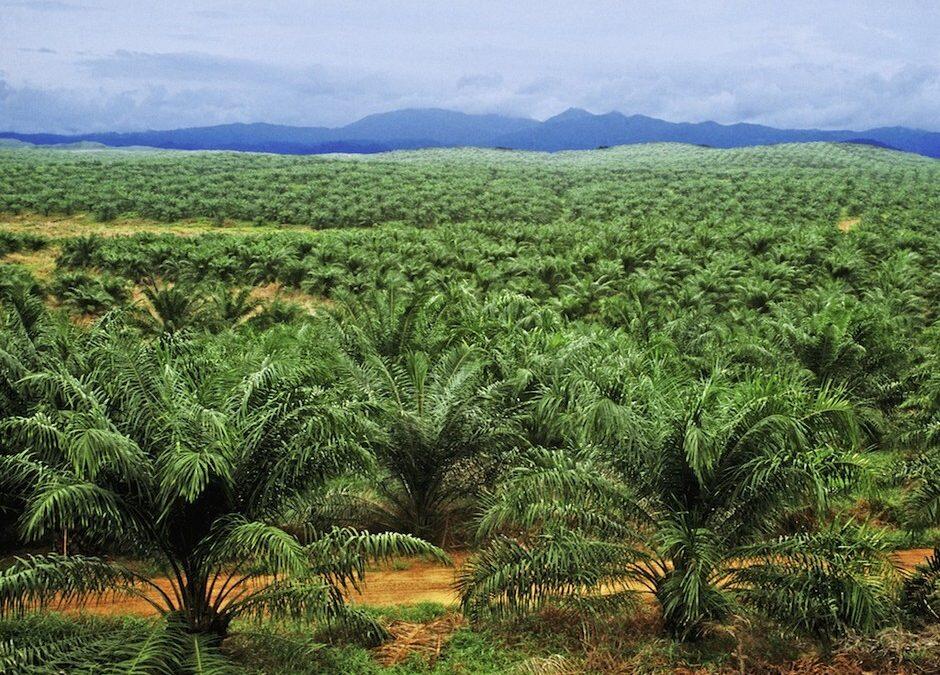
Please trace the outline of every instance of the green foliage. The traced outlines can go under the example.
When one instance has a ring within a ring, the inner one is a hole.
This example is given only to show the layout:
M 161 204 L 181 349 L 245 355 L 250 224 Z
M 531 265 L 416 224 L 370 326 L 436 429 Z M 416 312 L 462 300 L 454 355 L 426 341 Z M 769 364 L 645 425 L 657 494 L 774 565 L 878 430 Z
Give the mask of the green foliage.
M 18 613 L 64 599 L 78 603 L 115 592 L 142 597 L 166 618 L 170 630 L 185 634 L 186 667 L 195 672 L 216 672 L 214 649 L 234 618 L 285 618 L 341 624 L 374 641 L 385 634 L 376 620 L 344 604 L 344 590 L 361 585 L 368 565 L 400 555 L 427 555 L 447 563 L 444 553 L 420 540 L 403 535 L 370 533 L 334 527 L 308 528 L 298 535 L 280 527 L 282 505 L 355 466 L 365 467 L 370 459 L 356 439 L 362 427 L 355 408 L 341 402 L 341 390 L 308 366 L 289 359 L 227 351 L 222 345 L 184 343 L 170 336 L 150 345 L 101 333 L 90 347 L 84 372 L 73 374 L 52 360 L 25 377 L 39 395 L 31 415 L 6 417 L 1 430 L 22 452 L 0 456 L 5 487 L 23 494 L 25 502 L 19 522 L 23 538 L 37 540 L 62 529 L 79 533 L 86 544 L 159 559 L 171 586 L 166 590 L 134 570 L 105 559 L 53 554 L 18 559 L 0 574 L 0 614 Z
M 577 220 L 650 219 L 682 215 L 691 221 L 755 219 L 776 224 L 821 217 L 833 224 L 849 208 L 862 218 L 876 213 L 890 221 L 900 203 L 935 203 L 936 193 L 918 194 L 918 183 L 936 180 L 936 163 L 926 158 L 843 144 L 807 144 L 720 151 L 671 143 L 619 147 L 604 152 L 516 153 L 472 149 L 402 153 L 346 160 L 324 157 L 300 157 L 223 153 L 121 152 L 67 153 L 48 150 L 0 152 L 0 211 L 93 212 L 102 222 L 127 213 L 169 222 L 189 218 L 304 224 L 316 228 L 359 227 L 398 222 L 419 226 L 466 221 L 507 221 L 545 223 L 565 218 Z
M 940 436 L 940 219 L 940 165 L 928 159 L 851 145 L 812 144 L 721 151 L 670 144 L 552 155 L 453 150 L 342 158 L 155 152 L 0 151 L 0 212 L 20 213 L 0 234 L 0 506 L 4 533 L 45 549 L 68 535 L 72 554 L 22 555 L 0 574 L 3 657 L 28 669 L 44 660 L 62 670 L 214 671 L 238 666 L 268 672 L 376 672 L 377 666 L 363 646 L 383 639 L 385 621 L 430 619 L 438 609 L 378 613 L 344 604 L 344 590 L 361 587 L 369 565 L 403 554 L 443 555 L 427 543 L 469 543 L 476 513 L 482 545 L 460 575 L 465 612 L 478 619 L 527 614 L 550 605 L 593 626 L 637 613 L 636 594 L 653 593 L 670 639 L 633 647 L 636 664 L 681 662 L 701 646 L 701 664 L 724 663 L 711 649 L 753 614 L 831 646 L 848 631 L 868 632 L 895 619 L 896 580 L 885 556 L 906 534 L 856 524 L 834 512 L 860 501 L 892 527 L 925 533 L 938 525 L 937 442 Z M 17 230 L 32 213 L 93 213 L 101 232 L 125 217 L 260 225 L 241 234 L 42 237 Z M 163 620 L 117 628 L 118 642 L 23 613 L 66 597 L 78 603 L 112 591 L 139 596 L 145 587 Z M 477 626 L 459 631 L 435 665 L 407 661 L 397 672 L 504 672 L 524 659 Z M 936 561 L 905 580 L 901 606 L 911 623 L 935 621 Z M 22 255 L 58 246 L 55 274 L 33 279 Z M 126 557 L 152 559 L 171 584 L 158 590 Z M 861 219 L 848 233 L 837 226 L 848 213 Z M 550 667 L 550 652 L 528 665 Z
M 851 486 L 864 466 L 850 448 L 856 433 L 850 404 L 836 392 L 813 393 L 792 382 L 762 378 L 734 384 L 712 379 L 688 392 L 674 390 L 667 381 L 657 383 L 657 396 L 682 400 L 679 409 L 660 408 L 651 435 L 626 438 L 620 447 L 571 453 L 543 451 L 532 463 L 517 469 L 495 494 L 480 523 L 480 535 L 491 542 L 466 565 L 459 578 L 464 609 L 475 614 L 525 613 L 549 603 L 569 606 L 582 613 L 619 611 L 641 587 L 654 594 L 660 606 L 666 630 L 680 639 L 701 639 L 710 624 L 727 620 L 739 602 L 751 606 L 821 638 L 850 629 L 871 629 L 890 615 L 891 569 L 884 558 L 884 547 L 860 535 L 857 546 L 846 550 L 846 533 L 787 533 L 785 517 L 798 509 L 823 509 L 832 495 Z M 815 611 L 794 614 L 793 607 L 819 601 L 826 609 L 835 601 L 846 603 L 826 614 Z M 597 596 L 598 586 L 609 587 L 616 592 Z M 591 414 L 589 406 L 579 406 L 574 413 Z M 813 624 L 800 624 L 800 616 L 812 617 Z M 592 428 L 582 423 L 571 428 Z
M 185 670 L 179 655 L 185 653 L 184 636 L 167 631 L 164 626 L 154 622 L 131 618 L 113 619 L 85 618 L 78 620 L 53 614 L 32 614 L 13 620 L 7 619 L 0 621 L 0 671 L 42 675 L 65 672 L 77 673 L 161 673 L 198 672 Z
M 380 465 L 380 479 L 364 493 L 351 497 L 346 491 L 331 494 L 336 505 L 320 502 L 320 508 L 345 509 L 374 528 L 405 532 L 442 544 L 455 541 L 454 533 L 467 521 L 468 510 L 474 508 L 476 495 L 489 484 L 522 439 L 512 411 L 496 383 L 485 382 L 485 357 L 480 351 L 458 341 L 459 335 L 446 325 L 443 301 L 418 294 L 401 301 L 393 291 L 374 305 L 356 303 L 339 314 L 340 329 L 349 345 L 349 378 L 361 392 L 379 431 L 370 444 Z
M 0 231 L 0 255 L 5 255 L 11 253 L 38 251 L 46 247 L 48 243 L 46 239 L 40 236 L 24 233 L 19 233 Z
M 107 274 L 95 275 L 80 271 L 72 272 L 59 272 L 49 286 L 49 291 L 70 309 L 79 314 L 102 314 L 127 303 L 130 298 L 130 293 L 127 280 Z

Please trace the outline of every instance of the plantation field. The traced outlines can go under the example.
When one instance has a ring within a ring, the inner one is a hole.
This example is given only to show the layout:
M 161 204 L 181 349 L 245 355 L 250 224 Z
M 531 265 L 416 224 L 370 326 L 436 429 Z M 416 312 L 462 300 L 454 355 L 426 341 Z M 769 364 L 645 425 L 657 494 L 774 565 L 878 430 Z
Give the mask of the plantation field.
M 307 157 L 205 152 L 0 149 L 0 541 L 7 557 L 0 570 L 0 672 L 649 672 L 935 672 L 940 665 L 940 249 L 940 161 L 866 146 L 813 143 L 725 150 L 664 143 L 551 154 L 466 149 Z

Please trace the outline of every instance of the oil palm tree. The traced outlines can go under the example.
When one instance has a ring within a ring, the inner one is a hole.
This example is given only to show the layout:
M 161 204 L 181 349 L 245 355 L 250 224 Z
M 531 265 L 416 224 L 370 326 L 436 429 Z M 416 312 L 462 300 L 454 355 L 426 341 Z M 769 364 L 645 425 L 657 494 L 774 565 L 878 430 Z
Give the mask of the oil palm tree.
M 252 289 L 247 287 L 232 289 L 222 286 L 215 288 L 209 299 L 213 322 L 221 329 L 242 323 L 255 312 L 260 303 L 252 298 Z
M 437 347 L 446 336 L 452 340 L 455 336 L 442 335 L 441 317 L 446 308 L 443 297 L 423 290 L 407 291 L 396 285 L 382 291 L 373 291 L 361 297 L 345 296 L 336 313 L 338 334 L 346 341 L 346 350 L 360 359 L 363 354 L 375 354 L 386 360 L 396 361 L 417 350 L 428 351 Z
M 374 355 L 351 369 L 352 382 L 364 393 L 371 417 L 380 431 L 371 444 L 379 465 L 378 479 L 359 496 L 362 517 L 380 528 L 409 533 L 436 543 L 447 543 L 450 535 L 465 524 L 478 492 L 490 483 L 516 445 L 521 442 L 512 408 L 506 406 L 498 387 L 484 385 L 482 356 L 471 347 L 460 345 L 433 357 L 422 351 L 408 353 L 400 363 Z
M 368 432 L 356 409 L 319 380 L 312 368 L 288 359 L 259 359 L 250 370 L 218 365 L 239 362 L 237 350 L 207 346 L 195 347 L 176 339 L 134 347 L 107 340 L 94 355 L 95 370 L 78 377 L 62 370 L 44 370 L 27 376 L 30 385 L 44 393 L 45 402 L 31 415 L 6 419 L 1 428 L 23 451 L 0 459 L 5 488 L 22 491 L 27 502 L 19 524 L 24 539 L 41 540 L 48 532 L 69 529 L 101 548 L 154 557 L 169 580 L 164 586 L 117 562 L 105 558 L 56 554 L 22 557 L 0 573 L 0 614 L 25 611 L 38 605 L 65 601 L 79 604 L 107 593 L 127 593 L 144 599 L 197 648 L 225 637 L 235 617 L 294 617 L 352 626 L 374 639 L 383 633 L 375 621 L 344 603 L 344 591 L 361 583 L 369 563 L 400 554 L 425 554 L 446 562 L 443 552 L 416 538 L 397 534 L 375 534 L 329 526 L 289 532 L 281 527 L 283 504 L 371 460 L 357 439 Z
M 616 611 L 630 604 L 641 589 L 655 596 L 668 634 L 687 641 L 701 637 L 712 623 L 725 620 L 742 604 L 788 621 L 787 611 L 804 608 L 804 628 L 823 638 L 848 627 L 867 628 L 885 618 L 891 571 L 882 555 L 882 545 L 862 529 L 847 526 L 787 533 L 785 519 L 796 511 L 824 505 L 831 492 L 849 484 L 863 466 L 858 456 L 841 448 L 856 432 L 850 405 L 839 393 L 825 390 L 818 395 L 772 379 L 729 384 L 711 378 L 691 393 L 662 389 L 683 402 L 677 409 L 659 408 L 659 431 L 643 440 L 631 437 L 628 452 L 616 448 L 540 451 L 513 473 L 491 498 L 479 523 L 479 533 L 488 543 L 462 570 L 459 582 L 464 609 L 472 615 L 525 613 L 548 603 L 561 603 L 583 614 Z
M 54 323 L 45 308 L 42 297 L 31 278 L 10 275 L 0 278 L 0 373 L 0 416 L 26 412 L 28 403 L 20 380 L 33 366 L 43 361 L 44 355 L 51 350 Z
M 895 325 L 887 315 L 874 304 L 862 304 L 849 296 L 835 295 L 827 297 L 821 293 L 814 299 L 817 306 L 814 312 L 797 325 L 784 325 L 785 342 L 800 363 L 817 378 L 818 382 L 841 386 L 858 400 L 875 403 L 886 409 L 899 404 L 904 400 L 898 396 L 903 393 L 899 380 L 908 370 L 908 356 Z
M 915 531 L 940 526 L 940 441 L 933 433 L 933 444 L 917 456 L 911 464 L 908 474 L 913 480 L 913 484 L 906 497 L 905 510 L 909 526 Z M 940 547 L 935 545 L 930 556 L 905 579 L 901 601 L 901 608 L 905 616 L 914 623 L 940 623 Z
M 151 278 L 143 287 L 143 296 L 147 303 L 138 303 L 137 322 L 141 329 L 148 333 L 158 335 L 172 335 L 186 329 L 190 329 L 203 323 L 206 317 L 204 297 L 195 288 L 182 285 L 162 284 Z
M 409 533 L 437 543 L 445 543 L 462 527 L 480 489 L 491 481 L 501 462 L 519 440 L 513 406 L 505 404 L 502 388 L 488 384 L 482 352 L 459 341 L 462 335 L 474 332 L 467 313 L 458 311 L 472 302 L 464 290 L 453 288 L 435 295 L 422 290 L 404 291 L 396 285 L 383 292 L 374 292 L 361 299 L 348 299 L 337 309 L 335 328 L 346 358 L 346 371 L 351 388 L 359 392 L 379 432 L 370 443 L 378 462 L 378 475 L 356 486 L 344 485 L 328 497 L 318 496 L 315 511 L 341 512 L 351 522 L 368 523 L 370 527 Z
M 62 250 L 58 258 L 58 264 L 70 267 L 88 267 L 93 265 L 103 246 L 104 240 L 100 235 L 90 234 L 89 235 L 79 236 L 65 241 L 62 246 Z

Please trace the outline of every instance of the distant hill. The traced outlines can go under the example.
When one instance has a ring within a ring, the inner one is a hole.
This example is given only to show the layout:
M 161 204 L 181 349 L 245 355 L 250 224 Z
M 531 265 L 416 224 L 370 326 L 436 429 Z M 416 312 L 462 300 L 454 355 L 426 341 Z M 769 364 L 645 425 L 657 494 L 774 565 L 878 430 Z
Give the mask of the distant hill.
M 720 148 L 730 148 L 783 143 L 821 141 L 862 143 L 940 158 L 940 133 L 901 127 L 885 127 L 859 131 L 855 130 L 783 129 L 754 124 L 676 123 L 641 115 L 627 115 L 617 112 L 594 114 L 582 109 L 572 108 L 544 121 L 498 115 L 476 115 L 440 109 L 405 109 L 368 116 L 343 127 L 297 127 L 259 123 L 222 125 L 159 131 L 90 133 L 75 135 L 0 133 L 0 139 L 11 139 L 39 145 L 55 145 L 89 142 L 115 147 L 146 146 L 165 149 L 254 151 L 287 154 L 316 154 L 337 152 L 370 153 L 401 149 L 466 146 L 558 151 L 651 142 L 680 142 Z
M 474 115 L 439 109 L 405 109 L 392 112 L 372 115 L 334 131 L 339 137 L 346 139 L 395 141 L 402 142 L 409 140 L 423 139 L 439 146 L 468 146 L 491 147 L 497 137 L 522 131 L 539 126 L 539 122 L 535 120 L 494 115 Z
M 868 142 L 936 158 L 940 156 L 940 134 L 901 127 L 873 129 L 860 132 L 847 130 L 831 131 L 811 129 L 783 129 L 744 123 L 724 125 L 713 122 L 691 123 L 674 123 L 641 115 L 626 116 L 616 112 L 600 115 L 585 114 L 581 111 L 568 111 L 535 127 L 499 137 L 497 145 L 521 149 L 551 151 L 574 149 L 588 149 L 604 146 L 650 142 L 680 142 L 719 148 L 728 148 L 796 142 L 830 141 L 835 142 L 864 139 Z

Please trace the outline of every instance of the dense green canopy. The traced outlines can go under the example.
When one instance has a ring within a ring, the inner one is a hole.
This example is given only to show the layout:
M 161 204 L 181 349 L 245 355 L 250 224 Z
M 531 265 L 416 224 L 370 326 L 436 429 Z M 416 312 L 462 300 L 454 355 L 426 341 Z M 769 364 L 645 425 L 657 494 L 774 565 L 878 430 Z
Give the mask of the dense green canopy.
M 468 150 L 309 158 L 217 153 L 0 151 L 0 471 L 4 538 L 10 545 L 70 550 L 21 558 L 0 573 L 0 614 L 19 615 L 35 604 L 150 588 L 165 628 L 134 649 L 100 648 L 118 660 L 174 651 L 170 670 L 210 652 L 235 620 L 291 617 L 381 638 L 381 626 L 343 601 L 343 589 L 361 583 L 368 562 L 417 552 L 444 560 L 436 544 L 474 549 L 459 579 L 466 615 L 481 621 L 559 605 L 584 621 L 629 612 L 639 589 L 653 594 L 669 636 L 691 642 L 747 613 L 824 642 L 903 619 L 931 622 L 939 606 L 937 558 L 902 584 L 887 555 L 893 545 L 932 541 L 939 525 L 937 451 L 940 398 L 940 163 L 869 147 L 811 144 L 726 151 L 668 144 L 550 155 Z M 68 664 L 78 651 L 37 652 L 21 634 L 1 657 Z M 117 555 L 157 561 L 172 585 L 160 588 Z M 83 659 L 101 643 L 81 638 Z

